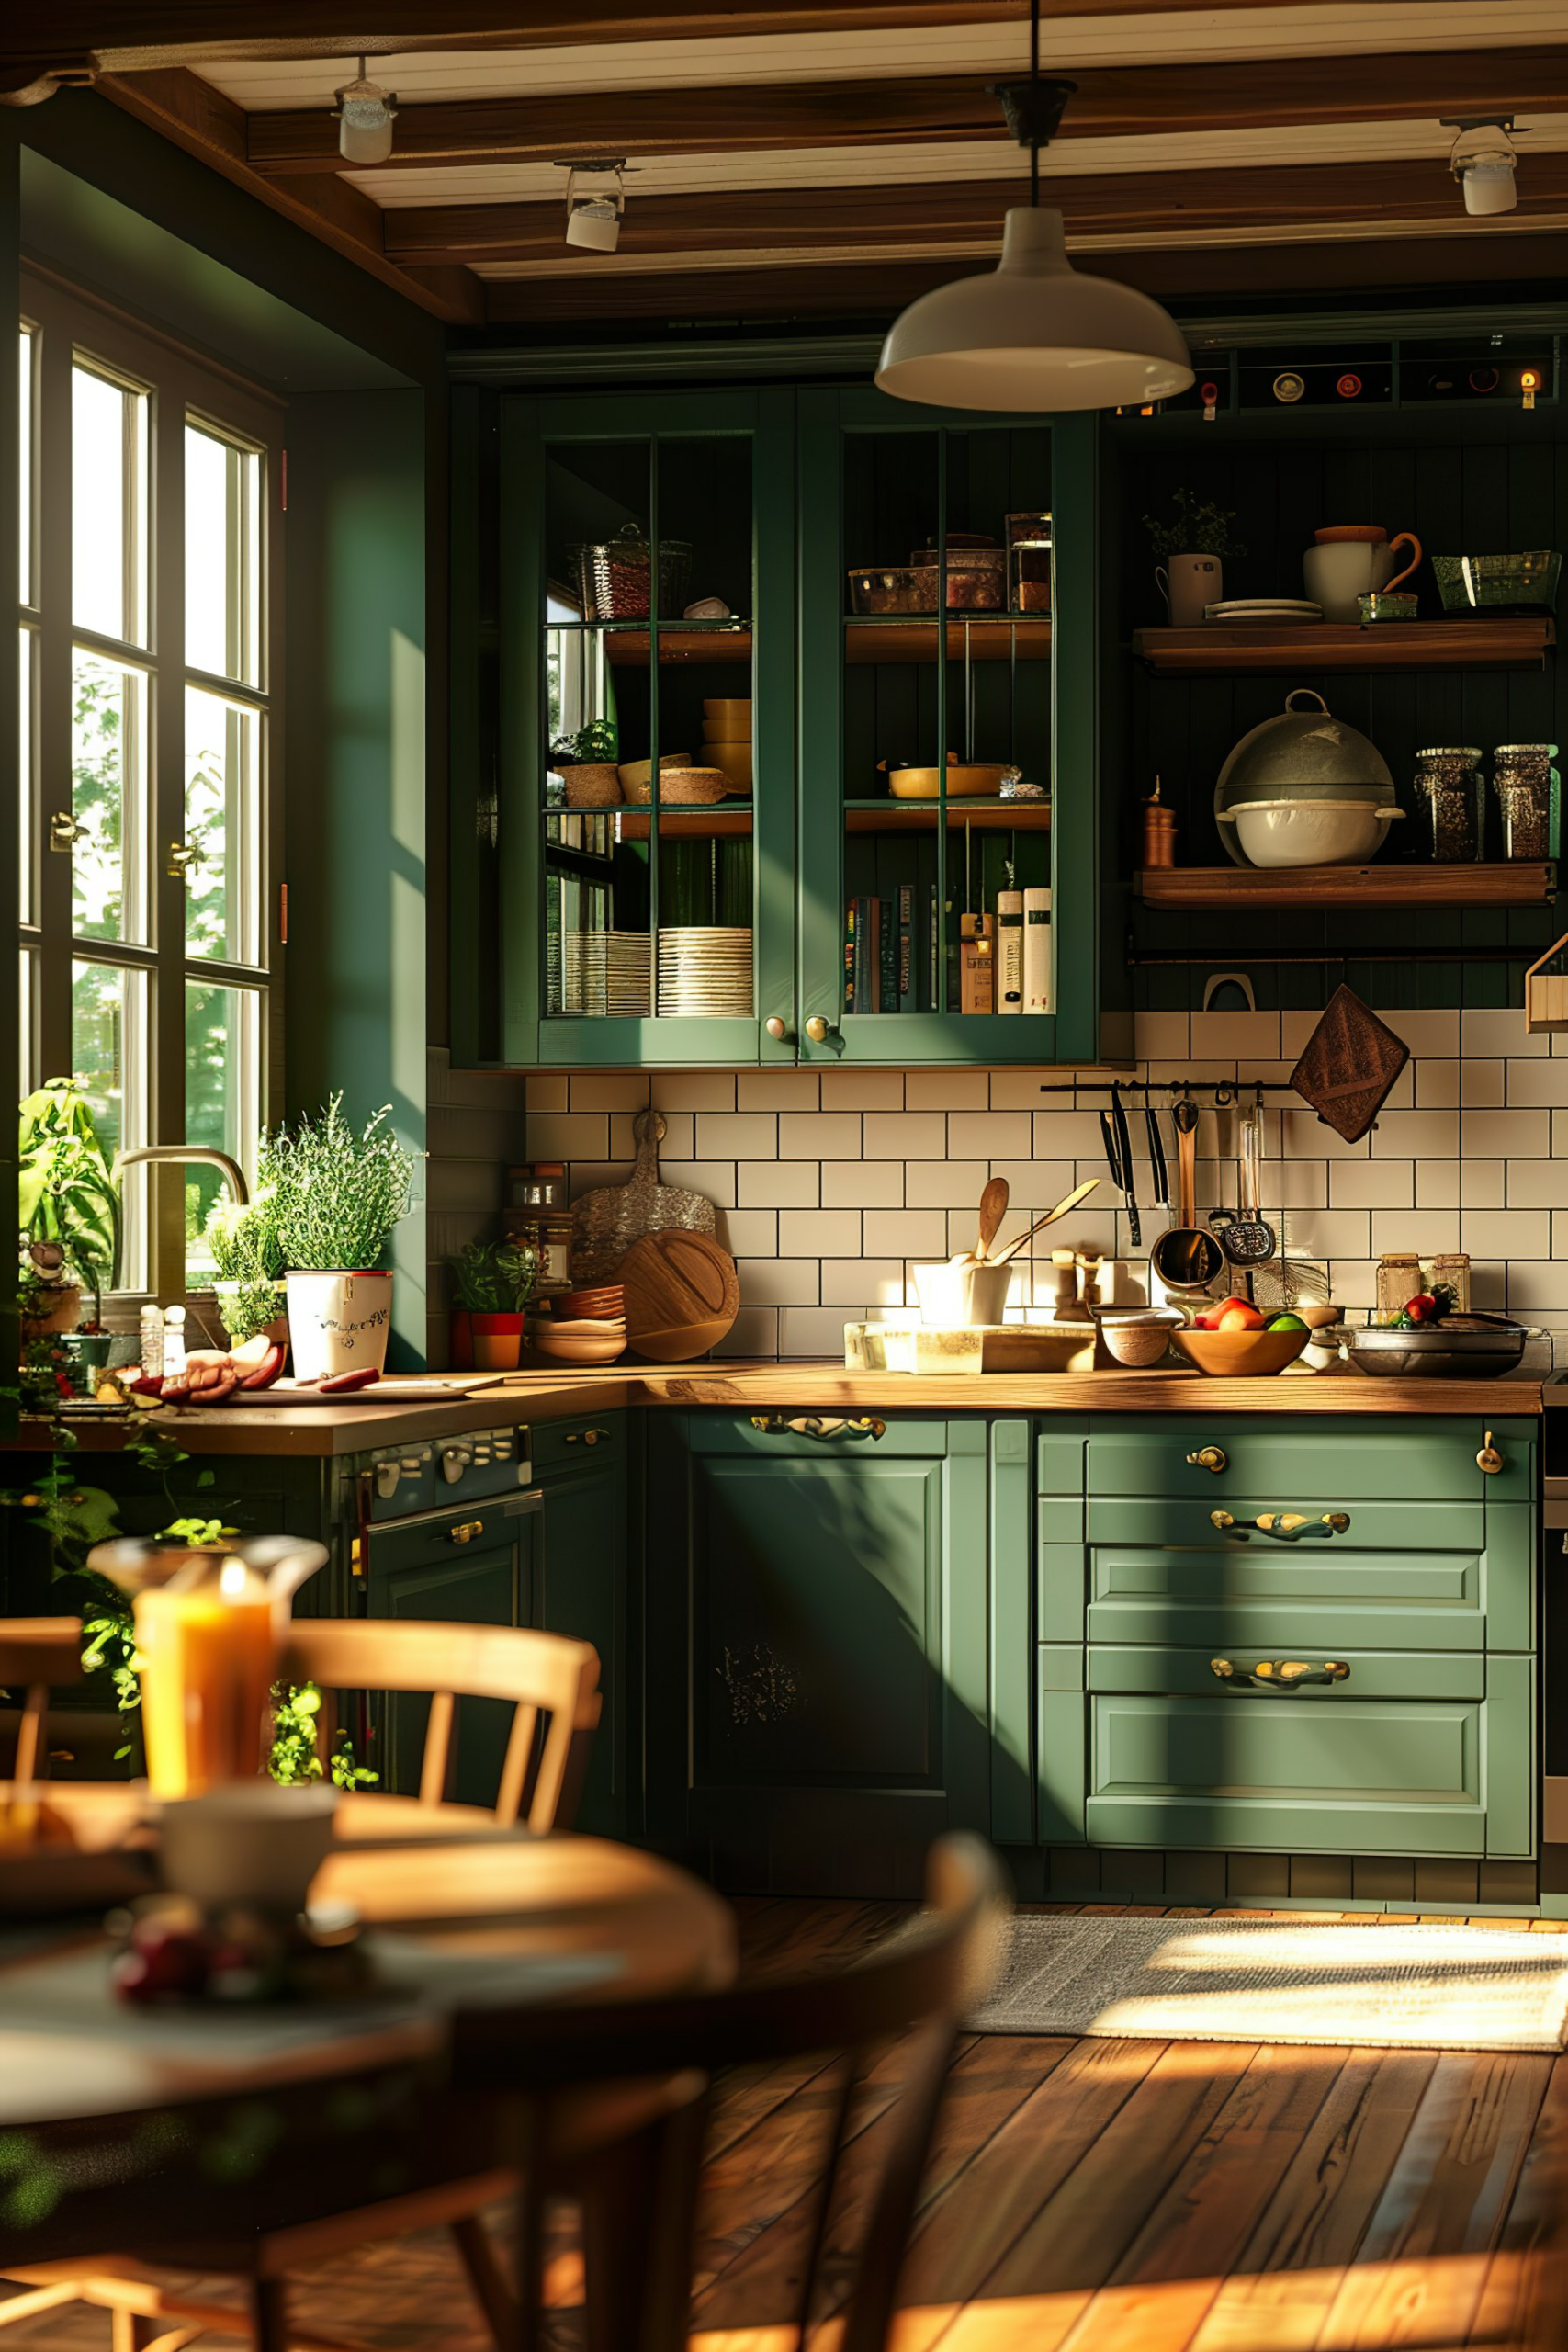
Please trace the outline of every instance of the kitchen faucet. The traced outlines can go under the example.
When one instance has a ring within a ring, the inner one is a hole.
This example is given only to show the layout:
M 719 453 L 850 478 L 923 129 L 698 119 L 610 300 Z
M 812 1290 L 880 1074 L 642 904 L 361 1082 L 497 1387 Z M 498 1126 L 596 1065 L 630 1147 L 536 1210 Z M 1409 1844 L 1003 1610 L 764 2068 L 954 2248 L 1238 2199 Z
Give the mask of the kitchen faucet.
M 176 1144 L 142 1147 L 117 1152 L 110 1176 L 118 1179 L 125 1169 L 139 1164 L 209 1164 L 219 1168 L 226 1179 L 237 1205 L 243 1207 L 249 1204 L 248 1185 L 242 1169 L 233 1158 L 219 1148 L 194 1144 Z

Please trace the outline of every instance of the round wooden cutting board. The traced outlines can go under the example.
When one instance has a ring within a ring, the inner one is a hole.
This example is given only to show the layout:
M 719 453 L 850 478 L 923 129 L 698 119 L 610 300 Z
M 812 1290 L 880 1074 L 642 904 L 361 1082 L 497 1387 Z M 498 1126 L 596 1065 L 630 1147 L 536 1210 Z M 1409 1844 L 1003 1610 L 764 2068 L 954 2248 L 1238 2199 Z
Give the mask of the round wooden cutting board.
M 628 1342 L 633 1351 L 655 1362 L 687 1362 L 706 1351 L 728 1334 L 739 1311 L 740 1297 L 737 1268 L 729 1253 L 707 1235 L 671 1227 L 649 1234 L 631 1246 L 620 1262 L 617 1278 L 623 1283 Z

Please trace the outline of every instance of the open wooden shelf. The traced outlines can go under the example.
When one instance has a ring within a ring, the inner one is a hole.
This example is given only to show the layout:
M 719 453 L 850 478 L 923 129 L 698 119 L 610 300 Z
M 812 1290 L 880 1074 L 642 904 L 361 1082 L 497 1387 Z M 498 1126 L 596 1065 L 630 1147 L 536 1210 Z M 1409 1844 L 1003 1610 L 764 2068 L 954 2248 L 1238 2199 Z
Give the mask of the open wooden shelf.
M 1466 618 L 1353 626 L 1311 622 L 1298 625 L 1232 626 L 1211 624 L 1190 628 L 1148 628 L 1134 632 L 1133 649 L 1155 672 L 1196 674 L 1239 673 L 1415 670 L 1431 668 L 1535 667 L 1543 663 L 1547 650 L 1556 643 L 1551 618 Z
M 1556 890 L 1556 865 L 1523 861 L 1487 865 L 1336 865 L 1286 869 L 1224 868 L 1146 868 L 1134 876 L 1134 888 L 1145 905 L 1169 910 L 1395 907 L 1495 908 L 1549 904 Z
M 658 634 L 660 664 L 750 664 L 753 635 L 750 628 L 731 628 L 721 624 L 704 627 L 671 625 L 661 626 Z M 603 640 L 611 666 L 648 668 L 649 660 L 649 632 L 646 629 L 618 628 L 603 632 Z
M 1051 820 L 1050 802 L 1003 802 L 988 799 L 950 801 L 945 810 L 949 831 L 967 826 L 988 831 L 1049 831 Z M 935 802 L 901 802 L 890 799 L 844 808 L 844 830 L 852 834 L 936 830 L 940 809 Z M 732 838 L 748 836 L 752 829 L 752 807 L 747 805 L 660 810 L 660 828 L 661 834 L 705 838 Z M 649 809 L 622 808 L 591 812 L 620 819 L 620 839 L 626 842 L 648 841 L 651 828 Z
M 946 631 L 947 659 L 960 662 L 966 657 L 976 662 L 1018 660 L 1049 660 L 1052 638 L 1050 618 L 1043 616 L 1021 616 L 985 613 L 970 616 L 967 621 L 949 617 Z M 939 630 L 936 617 L 901 616 L 853 616 L 845 623 L 845 660 L 851 663 L 931 662 L 938 658 Z

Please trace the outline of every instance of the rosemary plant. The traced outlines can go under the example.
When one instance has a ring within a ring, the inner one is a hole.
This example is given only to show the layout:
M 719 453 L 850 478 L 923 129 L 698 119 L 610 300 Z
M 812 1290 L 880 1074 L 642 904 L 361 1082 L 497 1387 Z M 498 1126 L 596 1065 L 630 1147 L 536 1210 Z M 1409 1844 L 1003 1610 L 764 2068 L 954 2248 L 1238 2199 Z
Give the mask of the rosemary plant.
M 341 1090 L 314 1119 L 304 1118 L 291 1130 L 283 1126 L 263 1141 L 259 1157 L 261 1183 L 271 1191 L 273 1226 L 285 1266 L 298 1272 L 364 1272 L 375 1269 L 382 1259 L 394 1226 L 411 1205 L 416 1156 L 400 1145 L 389 1125 L 390 1105 L 377 1111 L 359 1133 L 343 1114 Z

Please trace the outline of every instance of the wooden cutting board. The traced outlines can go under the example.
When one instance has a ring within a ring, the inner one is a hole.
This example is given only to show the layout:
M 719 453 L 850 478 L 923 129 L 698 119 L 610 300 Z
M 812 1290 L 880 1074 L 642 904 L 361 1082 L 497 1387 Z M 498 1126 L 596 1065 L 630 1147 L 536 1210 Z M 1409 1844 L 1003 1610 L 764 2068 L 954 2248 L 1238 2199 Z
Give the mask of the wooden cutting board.
M 625 1288 L 628 1344 L 636 1352 L 660 1362 L 686 1362 L 702 1354 L 728 1335 L 739 1311 L 740 1294 L 736 1264 L 728 1253 L 706 1234 L 670 1228 L 649 1235 L 633 1244 L 621 1262 L 620 1277 Z
M 713 1235 L 717 1219 L 713 1203 L 692 1191 L 659 1183 L 658 1147 L 667 1129 L 662 1114 L 650 1108 L 638 1113 L 633 1125 L 638 1156 L 631 1177 L 625 1185 L 599 1188 L 585 1194 L 574 1204 L 570 1266 L 573 1283 L 580 1287 L 618 1279 L 621 1262 L 629 1247 L 645 1235 L 671 1227 Z

